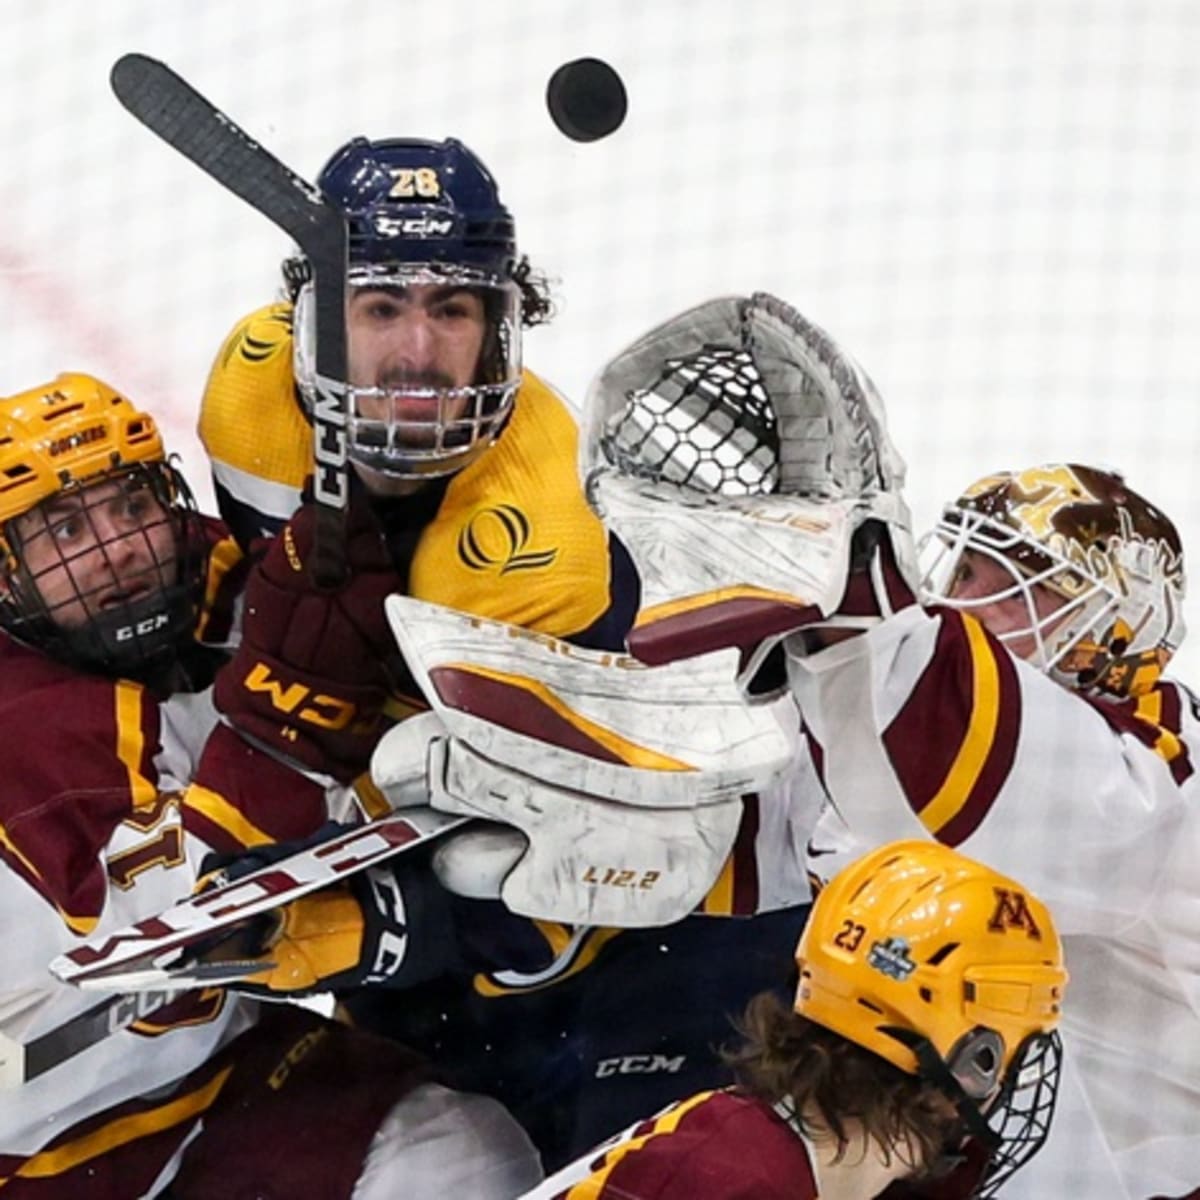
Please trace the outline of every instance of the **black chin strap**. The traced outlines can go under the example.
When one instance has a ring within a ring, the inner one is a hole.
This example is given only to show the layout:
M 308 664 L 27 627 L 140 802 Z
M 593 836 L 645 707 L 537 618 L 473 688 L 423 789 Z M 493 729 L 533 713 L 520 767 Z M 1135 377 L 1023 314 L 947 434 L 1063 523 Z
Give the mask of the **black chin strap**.
M 946 1063 L 929 1040 L 914 1031 L 895 1026 L 881 1026 L 880 1030 L 912 1050 L 918 1061 L 919 1074 L 944 1092 L 954 1105 L 970 1136 L 978 1141 L 989 1153 L 998 1149 L 1002 1140 L 1000 1135 L 989 1126 L 978 1105 L 965 1091 Z

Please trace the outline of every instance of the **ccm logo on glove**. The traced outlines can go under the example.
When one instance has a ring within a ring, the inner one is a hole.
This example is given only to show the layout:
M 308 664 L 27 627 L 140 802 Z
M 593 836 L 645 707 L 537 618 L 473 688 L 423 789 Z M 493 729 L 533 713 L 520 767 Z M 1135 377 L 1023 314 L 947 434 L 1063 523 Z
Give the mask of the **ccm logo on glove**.
M 316 693 L 302 683 L 286 683 L 272 677 L 270 669 L 266 663 L 259 661 L 254 663 L 243 680 L 243 685 L 248 692 L 265 694 L 274 708 L 314 725 L 331 730 L 341 730 L 348 727 L 356 715 L 356 704 L 324 693 Z M 299 708 L 307 701 L 312 701 L 307 707 Z

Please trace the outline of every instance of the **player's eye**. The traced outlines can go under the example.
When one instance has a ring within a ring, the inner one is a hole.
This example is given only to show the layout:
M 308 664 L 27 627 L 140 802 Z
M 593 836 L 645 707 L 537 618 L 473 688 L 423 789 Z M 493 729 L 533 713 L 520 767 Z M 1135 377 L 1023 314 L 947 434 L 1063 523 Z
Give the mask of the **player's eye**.
M 63 545 L 72 543 L 82 536 L 86 528 L 87 523 L 81 513 L 74 513 L 49 521 L 48 527 L 51 538 L 58 544 Z
M 447 321 L 474 321 L 482 318 L 482 306 L 477 296 L 466 290 L 438 298 L 431 306 L 430 311 L 435 318 Z
M 370 319 L 381 322 L 393 320 L 401 314 L 402 308 L 399 302 L 389 297 L 384 296 L 373 300 L 364 306 L 366 314 Z
M 123 495 L 119 503 L 119 514 L 131 522 L 141 523 L 152 514 L 155 506 L 155 500 L 149 489 L 145 487 L 140 487 Z

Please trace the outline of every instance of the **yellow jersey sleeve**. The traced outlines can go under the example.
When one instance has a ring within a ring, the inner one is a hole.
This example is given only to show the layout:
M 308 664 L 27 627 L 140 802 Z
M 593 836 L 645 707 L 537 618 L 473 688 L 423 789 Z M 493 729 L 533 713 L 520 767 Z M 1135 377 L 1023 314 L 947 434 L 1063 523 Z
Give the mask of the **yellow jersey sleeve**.
M 278 302 L 258 310 L 239 322 L 224 342 L 211 369 L 202 400 L 198 432 L 211 463 L 223 516 L 243 544 L 252 536 L 273 531 L 298 508 L 302 489 L 312 466 L 312 430 L 294 388 L 292 364 L 292 305 Z

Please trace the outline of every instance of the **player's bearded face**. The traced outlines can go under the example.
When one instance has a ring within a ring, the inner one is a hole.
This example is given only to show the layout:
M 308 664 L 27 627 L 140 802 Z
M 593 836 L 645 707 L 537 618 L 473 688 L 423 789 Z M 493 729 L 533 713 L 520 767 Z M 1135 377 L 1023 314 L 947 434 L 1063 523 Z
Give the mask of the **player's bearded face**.
M 402 287 L 354 288 L 348 303 L 348 361 L 351 385 L 386 390 L 387 394 L 359 397 L 359 417 L 395 422 L 410 445 L 432 443 L 434 422 L 449 423 L 462 416 L 471 400 L 468 394 L 446 396 L 438 394 L 471 386 L 476 380 L 487 327 L 484 301 L 469 288 L 431 284 L 410 284 Z
M 176 568 L 175 534 L 169 513 L 144 481 L 128 478 L 100 483 L 56 496 L 12 521 L 22 561 L 54 623 L 63 629 L 77 629 L 109 609 L 142 599 L 175 582 Z
M 967 550 L 963 555 L 949 590 L 950 598 L 957 601 L 978 601 L 966 609 L 980 621 L 989 632 L 1002 639 L 1010 651 L 1021 658 L 1031 658 L 1036 652 L 1038 642 L 1030 630 L 1035 622 L 1041 628 L 1043 638 L 1047 637 L 1056 625 L 1049 618 L 1067 603 L 1066 599 L 1043 585 L 1036 584 L 1011 594 L 1019 577 L 986 555 Z

